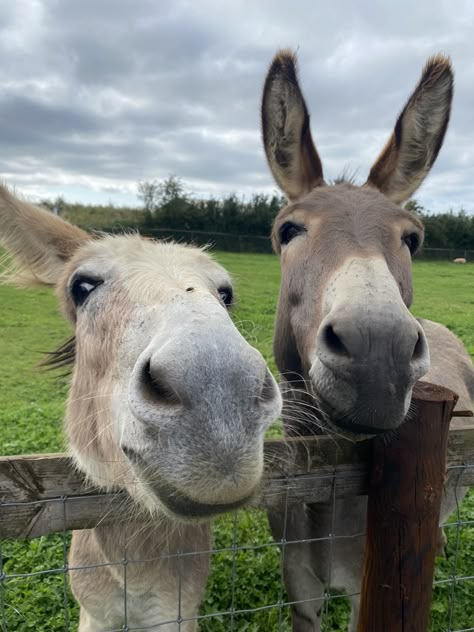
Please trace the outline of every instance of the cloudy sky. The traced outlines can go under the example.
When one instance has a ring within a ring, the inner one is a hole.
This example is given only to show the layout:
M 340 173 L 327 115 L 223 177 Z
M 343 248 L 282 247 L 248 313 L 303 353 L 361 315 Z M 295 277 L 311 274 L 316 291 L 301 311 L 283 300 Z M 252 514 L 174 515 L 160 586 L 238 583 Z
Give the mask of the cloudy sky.
M 259 108 L 263 78 L 274 52 L 280 47 L 294 47 L 299 51 L 302 84 L 312 115 L 312 130 L 328 178 L 335 178 L 345 166 L 355 171 L 361 183 L 387 137 L 428 56 L 439 51 L 451 54 L 457 76 L 453 116 L 442 152 L 426 184 L 416 194 L 421 203 L 434 211 L 462 207 L 474 214 L 474 6 L 468 1 L 427 0 L 376 3 L 368 0 L 292 1 L 149 0 L 17 0 L 0 3 L 0 177 L 30 198 L 63 196 L 70 201 L 137 204 L 136 185 L 139 180 L 165 177 L 172 172 L 183 178 L 190 190 L 201 196 L 276 190 L 261 150 Z

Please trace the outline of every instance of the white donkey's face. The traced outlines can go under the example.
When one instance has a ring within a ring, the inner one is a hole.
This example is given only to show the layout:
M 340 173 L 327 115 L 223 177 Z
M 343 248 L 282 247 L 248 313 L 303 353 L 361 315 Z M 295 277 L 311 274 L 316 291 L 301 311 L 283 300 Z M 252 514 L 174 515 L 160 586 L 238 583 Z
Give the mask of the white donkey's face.
M 232 298 L 232 283 L 226 271 L 201 250 L 174 244 L 154 242 L 134 237 L 111 237 L 89 243 L 81 248 L 66 267 L 59 291 L 68 313 L 76 323 L 75 361 L 67 419 L 67 432 L 74 456 L 81 468 L 99 484 L 121 482 L 134 496 L 151 509 L 155 507 L 180 515 L 205 516 L 236 506 L 252 495 L 259 483 L 263 468 L 263 438 L 266 428 L 279 415 L 280 401 L 277 387 L 260 354 L 247 343 L 236 329 L 228 313 Z
M 43 283 L 55 285 L 66 316 L 75 326 L 75 337 L 69 348 L 73 369 L 66 419 L 66 433 L 75 461 L 94 483 L 103 487 L 125 488 L 140 505 L 184 519 L 208 517 L 243 504 L 258 489 L 263 469 L 263 439 L 266 428 L 280 415 L 281 400 L 278 388 L 261 355 L 242 338 L 227 312 L 232 300 L 232 282 L 226 271 L 201 249 L 176 244 L 155 242 L 135 235 L 91 239 L 86 233 L 37 208 L 14 199 L 6 190 L 0 190 L 0 215 L 6 218 L 3 242 L 22 265 L 22 281 L 26 273 Z

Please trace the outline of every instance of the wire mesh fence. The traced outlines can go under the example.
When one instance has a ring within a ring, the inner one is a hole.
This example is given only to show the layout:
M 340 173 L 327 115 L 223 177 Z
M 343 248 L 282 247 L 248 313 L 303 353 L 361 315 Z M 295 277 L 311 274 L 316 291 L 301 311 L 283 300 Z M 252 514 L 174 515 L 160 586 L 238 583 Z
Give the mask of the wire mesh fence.
M 446 534 L 445 559 L 441 559 L 437 567 L 433 583 L 434 591 L 433 607 L 435 611 L 432 615 L 437 614 L 441 623 L 434 630 L 445 630 L 449 632 L 466 632 L 474 630 L 474 512 L 473 493 L 469 493 L 463 506 L 465 490 L 459 483 L 460 478 L 465 471 L 474 471 L 474 463 L 461 465 L 452 465 L 447 467 L 447 481 L 451 480 L 452 485 L 451 489 L 455 502 L 455 510 L 441 525 Z M 444 595 L 444 602 L 440 597 Z
M 105 498 L 103 494 L 63 495 L 37 500 L 8 501 L 3 493 L 0 511 L 10 522 L 13 515 L 38 517 L 50 514 L 52 506 L 61 508 L 62 526 L 56 518 L 43 531 L 57 533 L 29 540 L 1 539 L 0 544 L 0 618 L 3 632 L 30 630 L 77 630 L 78 607 L 70 591 L 69 583 L 74 574 L 88 572 L 88 581 L 95 592 L 105 590 L 100 578 L 94 580 L 94 574 L 105 568 L 114 568 L 114 575 L 121 577 L 121 600 L 114 604 L 114 614 L 109 628 L 90 628 L 111 631 L 154 630 L 267 630 L 290 631 L 290 607 L 307 604 L 320 611 L 323 631 L 347 630 L 350 610 L 348 598 L 357 596 L 358 592 L 346 593 L 343 586 L 330 587 L 333 567 L 333 548 L 344 541 L 353 546 L 364 538 L 364 532 L 356 529 L 339 531 L 335 512 L 340 499 L 355 501 L 353 482 L 358 475 L 355 467 L 343 463 L 339 466 L 321 467 L 309 473 L 273 477 L 258 505 L 277 507 L 284 519 L 282 537 L 274 539 L 268 527 L 266 515 L 261 509 L 243 509 L 216 520 L 212 546 L 190 550 L 189 542 L 180 542 L 179 529 L 175 549 L 158 555 L 138 556 L 126 545 L 116 551 L 115 559 L 104 561 L 98 558 L 85 565 L 70 564 L 68 557 L 71 516 L 76 520 L 79 505 L 90 507 L 93 500 Z M 434 593 L 430 629 L 434 632 L 466 632 L 474 629 L 474 494 L 468 495 L 464 503 L 465 485 L 474 475 L 474 462 L 449 463 L 446 490 L 454 495 L 455 511 L 443 524 L 447 537 L 447 557 L 438 561 L 434 582 Z M 294 547 L 319 545 L 327 546 L 328 584 L 322 593 L 303 590 L 298 599 L 290 599 L 281 580 L 281 563 Z M 154 564 L 171 563 L 174 571 L 167 608 L 160 612 L 143 613 L 143 602 L 128 581 Z M 302 507 L 302 500 L 318 498 L 317 489 L 322 489 L 331 518 L 323 535 L 292 539 L 286 529 L 288 513 Z M 187 601 L 189 594 L 189 570 L 196 564 L 206 566 L 209 560 L 211 569 L 206 591 L 199 599 L 200 607 L 193 609 Z M 121 524 L 116 503 L 109 516 L 103 515 L 103 524 Z M 17 479 L 25 489 L 31 489 L 20 468 L 16 468 Z M 307 454 L 316 453 L 315 447 L 310 447 Z M 113 496 L 119 501 L 122 492 Z M 361 482 L 359 494 L 365 490 Z M 467 459 L 465 450 L 461 460 Z
M 338 613 L 330 613 L 330 602 L 346 601 L 347 595 L 341 592 L 326 592 L 323 597 L 315 596 L 300 600 L 289 600 L 279 576 L 279 556 L 284 557 L 286 550 L 294 545 L 363 537 L 363 532 L 345 537 L 332 532 L 325 537 L 292 541 L 283 536 L 280 541 L 274 541 L 265 524 L 265 514 L 257 510 L 241 510 L 219 523 L 216 528 L 220 544 L 209 549 L 175 553 L 144 559 L 131 558 L 126 548 L 118 558 L 104 565 L 99 562 L 85 566 L 69 566 L 68 561 L 69 533 L 64 529 L 52 544 L 58 563 L 54 568 L 40 568 L 34 571 L 24 570 L 30 560 L 35 566 L 42 563 L 34 556 L 28 556 L 29 561 L 11 558 L 13 540 L 2 545 L 8 550 L 6 566 L 3 554 L 0 581 L 0 600 L 2 631 L 28 629 L 47 630 L 56 629 L 75 630 L 77 623 L 77 608 L 72 600 L 68 586 L 69 577 L 75 572 L 113 566 L 123 569 L 123 617 L 121 626 L 107 628 L 107 632 L 129 630 L 160 630 L 174 623 L 179 630 L 186 629 L 185 624 L 193 621 L 199 623 L 199 630 L 239 630 L 246 629 L 289 630 L 289 607 L 298 603 L 317 603 L 324 607 L 323 621 L 330 617 L 337 619 Z M 226 588 L 219 602 L 208 592 L 204 597 L 200 611 L 192 616 L 183 616 L 181 576 L 175 577 L 178 585 L 175 616 L 155 620 L 149 624 L 134 625 L 127 616 L 134 599 L 127 591 L 127 569 L 173 558 L 182 560 L 211 556 L 216 577 L 211 579 L 215 584 L 225 582 Z M 50 592 L 45 590 L 45 599 L 53 592 L 57 611 L 54 616 L 56 622 L 22 620 L 23 616 L 34 614 L 26 607 L 29 593 L 34 593 L 37 582 L 49 581 Z M 275 585 L 266 592 L 257 587 L 258 597 L 252 594 L 252 586 L 248 584 L 250 578 L 268 588 L 272 578 Z M 65 508 L 72 499 L 60 498 Z M 258 533 L 258 538 L 252 537 L 252 526 Z M 246 522 L 246 528 L 239 528 L 240 521 Z M 249 564 L 255 571 L 249 577 Z M 267 574 L 269 566 L 273 576 L 269 578 Z M 248 595 L 251 603 L 244 603 Z
M 172 239 L 198 245 L 211 245 L 214 249 L 235 252 L 273 253 L 271 240 L 266 230 L 265 234 L 243 234 L 213 231 L 161 228 L 154 227 L 152 228 L 141 228 L 141 234 L 158 239 Z M 424 247 L 418 255 L 417 259 L 433 261 L 452 261 L 458 258 L 464 259 L 468 262 L 474 262 L 474 250 L 462 247 L 452 248 Z M 113 226 L 108 232 L 118 232 Z

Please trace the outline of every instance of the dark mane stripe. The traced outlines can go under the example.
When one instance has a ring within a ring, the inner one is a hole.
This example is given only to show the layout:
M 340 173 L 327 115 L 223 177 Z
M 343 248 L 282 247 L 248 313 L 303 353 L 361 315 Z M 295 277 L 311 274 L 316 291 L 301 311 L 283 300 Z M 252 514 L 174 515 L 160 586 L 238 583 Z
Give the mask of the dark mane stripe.
M 39 366 L 48 370 L 52 370 L 64 367 L 70 367 L 74 363 L 75 357 L 76 345 L 75 336 L 72 336 L 54 351 L 45 353 L 46 357 L 39 363 Z

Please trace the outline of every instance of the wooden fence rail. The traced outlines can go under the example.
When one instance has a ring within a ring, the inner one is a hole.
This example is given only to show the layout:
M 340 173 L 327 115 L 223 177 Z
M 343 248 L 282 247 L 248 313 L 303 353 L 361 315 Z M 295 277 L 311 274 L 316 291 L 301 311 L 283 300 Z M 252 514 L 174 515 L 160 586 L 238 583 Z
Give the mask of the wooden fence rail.
M 63 454 L 40 454 L 36 455 L 0 457 L 0 538 L 32 538 L 65 530 L 90 528 L 98 524 L 117 523 L 123 513 L 125 492 L 107 493 L 87 485 L 82 474 L 75 469 L 70 458 Z M 266 440 L 265 445 L 266 474 L 261 492 L 251 505 L 263 509 L 276 508 L 284 504 L 329 502 L 334 498 L 343 498 L 367 494 L 369 487 L 368 475 L 371 457 L 371 442 L 352 443 L 340 438 L 322 436 L 309 438 Z M 451 429 L 448 440 L 446 485 L 474 486 L 474 424 L 460 429 Z

